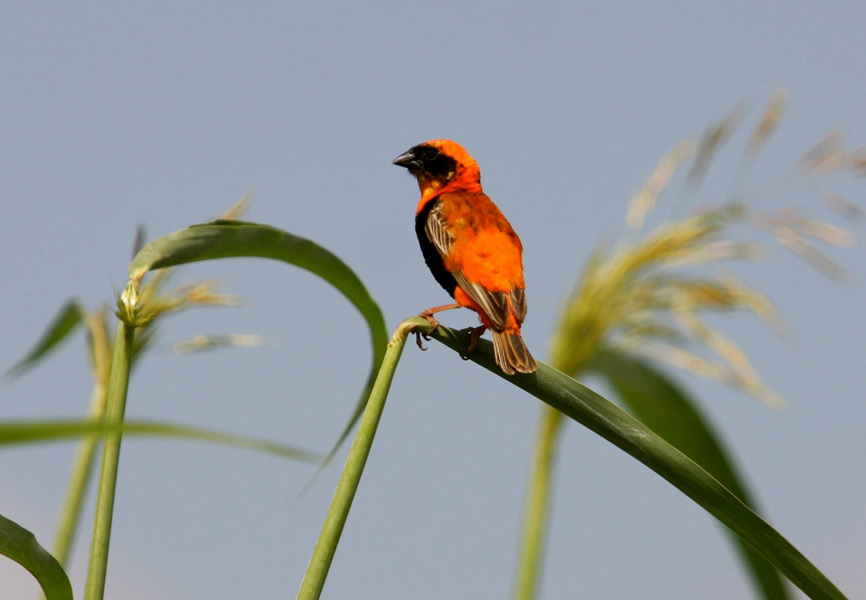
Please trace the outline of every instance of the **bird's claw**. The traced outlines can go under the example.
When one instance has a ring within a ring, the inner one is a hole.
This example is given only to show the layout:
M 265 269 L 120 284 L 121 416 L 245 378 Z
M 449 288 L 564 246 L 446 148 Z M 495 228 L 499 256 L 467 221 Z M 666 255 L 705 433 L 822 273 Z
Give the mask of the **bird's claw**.
M 416 343 L 418 347 L 422 351 L 426 351 L 427 347 L 424 346 L 422 342 L 422 337 L 427 340 L 431 339 L 426 334 L 420 331 L 414 331 L 416 339 Z
M 430 334 L 436 330 L 440 325 L 437 319 L 433 318 L 432 313 L 425 312 L 420 313 L 419 317 L 423 318 L 429 322 L 431 326 L 430 330 L 425 332 L 419 331 L 417 330 L 414 332 L 416 337 L 416 344 L 421 351 L 425 351 L 428 349 L 423 345 L 422 338 L 428 341 L 431 339 Z
M 470 356 L 469 355 L 477 348 L 478 340 L 486 330 L 485 326 L 481 325 L 476 327 L 469 327 L 461 330 L 461 332 L 469 334 L 470 338 L 469 344 L 465 352 L 460 354 L 461 358 L 464 360 L 469 360 Z

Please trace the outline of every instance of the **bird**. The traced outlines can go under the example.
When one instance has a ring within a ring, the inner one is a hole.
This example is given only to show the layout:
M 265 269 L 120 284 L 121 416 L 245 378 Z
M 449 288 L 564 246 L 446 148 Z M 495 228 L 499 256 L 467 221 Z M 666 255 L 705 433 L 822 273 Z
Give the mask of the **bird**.
M 474 348 L 479 336 L 486 330 L 491 330 L 496 363 L 506 375 L 535 372 L 537 365 L 521 335 L 521 327 L 527 312 L 521 241 L 501 211 L 482 190 L 479 165 L 460 144 L 450 140 L 435 139 L 414 146 L 393 160 L 393 164 L 406 168 L 416 179 L 421 193 L 415 215 L 415 229 L 424 259 L 435 279 L 454 299 L 454 303 L 430 308 L 420 313 L 435 329 L 439 324 L 433 315 L 441 311 L 464 307 L 477 312 L 482 326 L 471 329 L 469 352 Z

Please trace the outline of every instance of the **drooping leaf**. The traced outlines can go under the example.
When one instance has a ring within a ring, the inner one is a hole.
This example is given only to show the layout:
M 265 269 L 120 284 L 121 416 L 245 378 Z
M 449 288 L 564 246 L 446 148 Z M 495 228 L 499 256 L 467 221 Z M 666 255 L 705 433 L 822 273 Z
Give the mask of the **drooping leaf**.
M 388 340 L 384 319 L 380 309 L 356 274 L 337 256 L 311 241 L 270 226 L 231 220 L 220 220 L 193 226 L 166 235 L 146 245 L 130 263 L 130 279 L 136 282 L 149 270 L 211 259 L 234 257 L 256 257 L 276 259 L 305 269 L 319 276 L 339 290 L 362 314 L 370 330 L 373 358 L 367 381 L 348 423 L 326 459 L 327 464 L 351 431 L 361 414 L 382 360 Z
M 46 329 L 41 337 L 30 352 L 5 373 L 7 377 L 17 377 L 34 366 L 54 349 L 79 325 L 83 318 L 84 312 L 78 302 L 71 299 L 65 303 Z
M 32 533 L 0 514 L 0 553 L 19 564 L 31 573 L 39 583 L 47 600 L 73 600 L 72 590 L 68 577 L 56 559 L 40 545 Z
M 121 433 L 125 435 L 156 436 L 169 437 L 220 444 L 269 453 L 279 456 L 317 464 L 323 460 L 320 455 L 295 447 L 257 438 L 201 428 L 154 421 L 126 421 L 118 427 L 109 424 L 83 420 L 40 420 L 38 421 L 10 421 L 0 422 L 0 446 L 68 439 L 90 434 Z
M 744 480 L 708 420 L 702 415 L 695 402 L 677 385 L 648 362 L 611 350 L 602 350 L 589 365 L 587 371 L 599 373 L 608 380 L 626 406 L 643 423 L 703 468 L 757 513 L 757 508 Z M 752 578 L 758 593 L 767 600 L 787 600 L 790 596 L 777 570 L 738 536 L 732 534 L 733 541 Z
M 531 394 L 610 442 L 654 471 L 723 523 L 753 548 L 812 599 L 844 599 L 844 595 L 796 548 L 708 472 L 630 414 L 573 379 L 541 362 L 536 373 L 505 376 L 495 363 L 491 343 L 481 339 L 476 349 L 469 355 L 470 359 Z M 466 353 L 469 336 L 441 326 L 430 335 L 459 353 Z M 415 319 L 417 330 L 429 332 L 430 326 L 425 319 Z

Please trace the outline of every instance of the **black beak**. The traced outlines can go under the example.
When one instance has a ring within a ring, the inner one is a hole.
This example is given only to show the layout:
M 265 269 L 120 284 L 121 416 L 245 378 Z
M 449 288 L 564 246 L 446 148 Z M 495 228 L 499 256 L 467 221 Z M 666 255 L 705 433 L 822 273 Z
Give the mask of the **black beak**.
M 412 149 L 411 149 L 396 158 L 392 161 L 394 165 L 401 166 L 411 170 L 421 169 L 422 165 L 420 160 L 416 156 Z

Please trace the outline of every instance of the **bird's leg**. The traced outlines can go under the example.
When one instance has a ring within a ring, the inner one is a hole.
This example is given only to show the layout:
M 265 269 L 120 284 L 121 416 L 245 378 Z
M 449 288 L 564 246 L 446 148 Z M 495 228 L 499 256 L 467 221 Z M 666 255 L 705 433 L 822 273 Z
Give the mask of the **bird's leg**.
M 470 341 L 465 353 L 461 353 L 461 358 L 464 360 L 468 360 L 471 353 L 476 349 L 479 339 L 487 329 L 484 325 L 482 325 L 475 327 L 471 327 L 461 330 L 462 332 L 470 335 Z
M 436 330 L 440 325 L 437 319 L 432 316 L 436 313 L 462 307 L 456 303 L 445 305 L 430 308 L 423 311 L 418 316 L 425 319 L 430 323 L 431 327 L 430 332 L 424 332 L 416 331 L 415 333 L 417 346 L 424 352 L 427 348 L 423 346 L 421 339 L 422 337 L 426 340 L 430 339 L 429 334 Z

